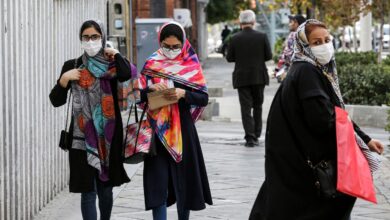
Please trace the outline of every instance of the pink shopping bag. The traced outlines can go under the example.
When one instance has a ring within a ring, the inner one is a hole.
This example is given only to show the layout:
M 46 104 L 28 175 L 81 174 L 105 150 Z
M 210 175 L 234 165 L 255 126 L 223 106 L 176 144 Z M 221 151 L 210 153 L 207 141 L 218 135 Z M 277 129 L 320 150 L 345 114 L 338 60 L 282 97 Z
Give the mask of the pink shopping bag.
M 375 203 L 377 203 L 375 190 L 372 175 L 367 161 L 356 141 L 353 125 L 347 113 L 344 109 L 335 106 L 336 118 L 336 127 L 337 149 L 337 190 L 343 193 L 369 201 Z

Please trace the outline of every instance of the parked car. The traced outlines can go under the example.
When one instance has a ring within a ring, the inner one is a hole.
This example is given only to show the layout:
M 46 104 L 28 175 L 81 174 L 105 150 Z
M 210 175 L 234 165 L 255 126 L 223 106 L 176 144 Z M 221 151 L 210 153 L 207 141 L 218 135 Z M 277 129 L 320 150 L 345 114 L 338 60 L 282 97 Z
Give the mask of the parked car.
M 389 49 L 390 45 L 390 25 L 388 24 L 384 24 L 383 29 L 383 38 L 382 40 L 383 44 L 383 48 L 385 49 Z M 378 49 L 379 45 L 380 35 L 379 31 L 379 27 L 377 28 L 376 37 L 377 41 L 376 42 L 376 46 Z

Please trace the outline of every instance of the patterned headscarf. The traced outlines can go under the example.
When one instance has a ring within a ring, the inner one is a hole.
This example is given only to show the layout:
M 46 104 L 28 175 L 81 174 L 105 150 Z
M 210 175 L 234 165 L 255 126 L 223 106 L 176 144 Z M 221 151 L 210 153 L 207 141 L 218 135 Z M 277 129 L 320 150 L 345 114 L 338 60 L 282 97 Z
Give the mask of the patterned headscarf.
M 116 69 L 115 62 L 104 57 L 104 44 L 97 56 L 91 57 L 86 53 L 83 54 L 82 59 L 83 64 L 79 67 L 81 75 L 79 81 L 72 81 L 73 105 L 73 117 L 74 121 L 72 149 L 86 150 L 87 154 L 88 164 L 93 167 L 99 170 L 99 177 L 101 181 L 109 181 L 109 162 L 111 145 L 115 128 L 115 112 L 113 95 L 110 80 L 116 78 Z M 106 42 L 106 37 L 101 21 L 93 21 L 97 24 L 99 24 L 102 38 L 102 42 Z
M 165 57 L 161 49 L 161 48 L 151 55 L 147 60 L 141 72 L 140 87 L 145 89 L 149 84 L 164 83 L 173 88 L 173 82 L 181 84 L 195 90 L 202 92 L 207 93 L 207 89 L 205 80 L 199 60 L 194 50 L 186 39 L 184 30 L 181 25 L 175 22 L 169 22 L 161 27 L 160 32 L 168 25 L 174 24 L 179 26 L 183 32 L 183 39 L 184 44 L 181 53 L 174 59 L 169 59 Z M 178 104 L 172 104 L 153 111 L 148 112 L 150 122 L 159 138 L 165 147 L 176 162 L 180 162 L 182 158 L 182 139 L 180 117 L 179 107 Z M 205 108 L 196 106 L 191 106 L 190 112 L 191 111 L 192 118 L 195 122 L 199 117 Z
M 345 104 L 343 100 L 339 85 L 339 81 L 337 73 L 336 63 L 334 54 L 329 63 L 325 65 L 321 65 L 316 58 L 313 53 L 309 45 L 308 36 L 306 36 L 305 29 L 306 25 L 311 24 L 324 24 L 317 20 L 313 19 L 309 19 L 298 27 L 296 36 L 294 44 L 294 53 L 292 58 L 292 62 L 297 62 L 301 61 L 310 63 L 318 67 L 327 78 L 331 84 L 334 91 L 339 101 L 341 107 L 345 110 Z M 355 131 L 355 138 L 358 144 L 369 163 L 372 172 L 376 171 L 379 167 L 380 161 L 373 154 L 369 149 L 365 142 L 361 139 L 359 135 Z

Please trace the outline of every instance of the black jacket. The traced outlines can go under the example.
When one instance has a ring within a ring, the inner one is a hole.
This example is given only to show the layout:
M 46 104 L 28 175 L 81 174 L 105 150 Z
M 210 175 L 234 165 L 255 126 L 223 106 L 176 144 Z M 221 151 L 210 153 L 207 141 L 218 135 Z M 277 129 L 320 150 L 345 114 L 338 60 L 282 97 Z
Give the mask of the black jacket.
M 235 62 L 235 68 L 233 74 L 233 87 L 236 88 L 247 86 L 256 85 L 269 85 L 269 79 L 268 72 L 266 67 L 265 62 L 272 58 L 272 54 L 269 42 L 267 38 L 266 34 L 256 31 L 250 28 L 246 28 L 233 36 L 229 44 L 228 53 L 226 57 L 228 62 Z
M 122 153 L 123 127 L 122 120 L 118 103 L 117 88 L 117 81 L 125 81 L 131 78 L 131 72 L 130 65 L 127 60 L 123 58 L 120 54 L 116 54 L 115 59 L 117 71 L 117 78 L 110 81 L 114 101 L 115 115 L 115 129 L 110 152 L 109 181 L 104 184 L 111 186 L 117 186 L 130 181 L 124 169 L 122 160 Z M 69 155 L 70 175 L 69 186 L 70 192 L 87 192 L 94 191 L 94 182 L 97 172 L 97 170 L 88 164 L 86 151 L 75 149 L 69 149 Z M 67 94 L 71 84 L 69 83 L 67 88 L 64 88 L 60 85 L 58 80 L 56 84 L 53 88 L 49 96 L 51 102 L 54 107 L 58 107 L 67 103 Z M 65 61 L 59 79 L 61 78 L 62 74 L 74 68 L 75 59 Z M 68 131 L 72 134 L 73 132 L 73 117 Z M 82 60 L 81 57 L 77 59 L 77 66 L 82 65 Z

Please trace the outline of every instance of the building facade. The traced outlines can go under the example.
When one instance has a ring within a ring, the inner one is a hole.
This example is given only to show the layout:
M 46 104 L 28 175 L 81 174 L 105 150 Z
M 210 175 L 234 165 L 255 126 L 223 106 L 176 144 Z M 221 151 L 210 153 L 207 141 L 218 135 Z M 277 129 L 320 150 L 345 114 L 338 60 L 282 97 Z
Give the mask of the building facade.
M 55 108 L 51 105 L 48 96 L 60 73 L 64 61 L 77 57 L 81 54 L 80 44 L 78 34 L 81 23 L 88 18 L 96 18 L 106 21 L 106 1 L 102 0 L 0 0 L 0 107 L 2 111 L 0 129 L 0 220 L 29 220 L 61 191 L 67 188 L 68 180 L 68 162 L 67 153 L 60 150 L 58 146 L 60 131 L 64 129 L 65 119 L 65 107 Z

